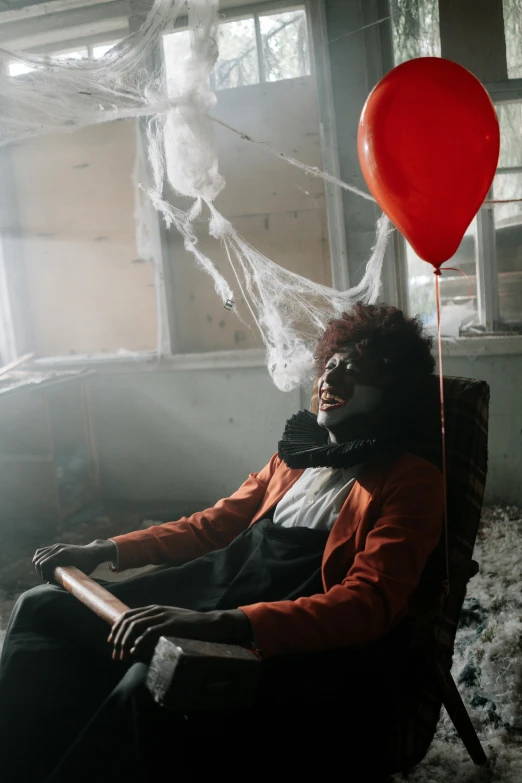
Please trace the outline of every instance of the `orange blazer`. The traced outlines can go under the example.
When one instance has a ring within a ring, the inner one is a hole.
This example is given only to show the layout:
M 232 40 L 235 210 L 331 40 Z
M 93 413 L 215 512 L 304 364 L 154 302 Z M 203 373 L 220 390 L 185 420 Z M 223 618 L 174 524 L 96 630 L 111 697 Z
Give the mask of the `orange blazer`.
M 346 500 L 328 538 L 322 562 L 324 593 L 291 601 L 263 602 L 240 607 L 249 617 L 262 657 L 311 652 L 369 643 L 384 635 L 406 616 L 410 598 L 418 584 L 428 557 L 440 538 L 443 520 L 442 476 L 438 468 L 421 458 L 405 451 L 392 462 L 369 463 L 361 472 Z M 214 507 L 185 518 L 113 538 L 119 548 L 120 570 L 152 564 L 180 564 L 227 545 L 247 527 L 265 516 L 279 501 L 304 471 L 291 469 L 275 454 L 258 474 L 252 474 L 231 497 L 219 501 Z

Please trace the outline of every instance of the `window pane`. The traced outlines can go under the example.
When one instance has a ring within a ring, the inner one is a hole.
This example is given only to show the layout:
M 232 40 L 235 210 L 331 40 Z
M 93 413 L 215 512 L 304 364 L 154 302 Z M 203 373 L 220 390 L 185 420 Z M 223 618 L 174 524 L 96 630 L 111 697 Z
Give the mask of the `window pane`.
M 220 24 L 219 29 L 219 58 L 214 71 L 216 89 L 223 89 L 254 84 L 259 82 L 258 61 L 254 18 L 236 20 Z
M 468 229 L 455 256 L 444 266 L 458 268 L 462 273 L 451 271 L 443 272 L 440 282 L 442 332 L 444 336 L 460 337 L 466 330 L 480 324 L 477 306 L 476 260 L 476 218 Z M 410 308 L 411 315 L 419 315 L 429 331 L 435 334 L 437 329 L 435 290 L 435 278 L 432 266 L 418 257 L 406 241 Z
M 52 58 L 57 60 L 64 61 L 72 61 L 84 59 L 88 58 L 88 52 L 86 48 L 81 50 L 75 51 L 71 51 L 58 54 L 52 55 Z
M 441 56 L 438 0 L 391 0 L 392 30 L 395 65 L 411 59 L 422 56 Z
M 46 135 L 0 150 L 0 171 L 11 179 L 9 187 L 16 193 L 10 213 L 1 215 L 4 263 L 20 277 L 17 289 L 13 293 L 25 313 L 37 356 L 42 357 L 152 350 L 157 346 L 156 310 L 153 267 L 150 259 L 140 258 L 135 239 L 135 193 L 132 179 L 136 154 L 136 121 L 121 121 L 83 129 L 71 134 Z
M 26 74 L 36 69 L 35 68 L 24 63 L 20 62 L 16 62 L 8 64 L 8 69 L 9 75 L 13 76 L 17 76 Z
M 190 32 L 187 30 L 182 30 L 163 36 L 163 41 L 165 68 L 168 91 L 170 95 L 174 95 L 182 90 L 184 77 L 184 65 L 190 54 Z
M 261 16 L 259 19 L 263 51 L 263 63 L 266 81 L 274 81 L 308 75 L 310 71 L 310 63 L 308 43 L 306 11 L 302 9 L 283 13 Z
M 113 42 L 111 43 L 105 44 L 93 47 L 92 52 L 93 59 L 97 59 L 101 58 L 111 50 L 118 42 Z
M 499 162 L 499 167 L 518 166 L 522 166 L 522 103 L 497 104 L 496 108 L 499 120 L 501 137 L 501 146 Z
M 494 208 L 496 249 L 497 258 L 500 319 L 502 324 L 522 324 L 522 202 L 498 205 Z M 494 199 L 522 199 L 522 172 L 497 174 L 494 183 Z
M 505 31 L 506 50 L 508 73 L 509 78 L 522 78 L 522 0 L 503 0 L 504 27 Z
M 501 149 L 499 167 L 493 186 L 493 199 L 501 201 L 515 200 L 509 203 L 497 204 L 493 210 L 495 229 L 496 256 L 498 272 L 498 290 L 500 323 L 498 328 L 502 329 L 507 325 L 522 325 L 522 202 L 516 200 L 522 198 L 522 102 L 497 105 L 501 134 Z

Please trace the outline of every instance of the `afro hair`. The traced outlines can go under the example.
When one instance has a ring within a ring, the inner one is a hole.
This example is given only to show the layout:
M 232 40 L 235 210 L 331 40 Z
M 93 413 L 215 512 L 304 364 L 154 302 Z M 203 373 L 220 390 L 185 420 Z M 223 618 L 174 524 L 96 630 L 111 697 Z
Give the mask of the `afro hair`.
M 322 374 L 329 359 L 336 353 L 341 352 L 350 346 L 360 359 L 370 359 L 383 367 L 391 376 L 397 379 L 407 377 L 421 380 L 431 375 L 435 368 L 435 362 L 431 351 L 432 337 L 424 333 L 422 324 L 418 318 L 407 318 L 400 309 L 383 304 L 369 305 L 357 303 L 352 313 L 344 313 L 341 317 L 330 322 L 316 347 L 315 356 L 317 372 Z

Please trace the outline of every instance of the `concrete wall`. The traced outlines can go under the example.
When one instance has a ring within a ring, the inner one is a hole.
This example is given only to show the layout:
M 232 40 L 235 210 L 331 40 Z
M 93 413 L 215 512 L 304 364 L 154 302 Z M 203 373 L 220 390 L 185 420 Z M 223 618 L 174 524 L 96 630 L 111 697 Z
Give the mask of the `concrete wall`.
M 189 509 L 206 506 L 235 490 L 250 472 L 259 470 L 277 449 L 277 443 L 287 418 L 299 409 L 308 405 L 308 392 L 281 393 L 274 387 L 264 367 L 253 368 L 164 371 L 154 373 L 100 374 L 91 382 L 93 419 L 99 454 L 103 493 L 107 499 L 143 502 L 166 501 Z M 521 393 L 522 355 L 444 358 L 445 374 L 483 379 L 490 384 L 489 461 L 486 502 L 522 504 L 522 397 Z
M 231 493 L 253 472 L 260 470 L 276 450 L 286 419 L 301 406 L 299 391 L 284 394 L 275 388 L 264 367 L 254 368 L 168 371 L 97 375 L 91 383 L 91 405 L 100 464 L 102 490 L 105 497 L 112 500 L 153 502 L 172 501 L 177 504 L 206 506 Z

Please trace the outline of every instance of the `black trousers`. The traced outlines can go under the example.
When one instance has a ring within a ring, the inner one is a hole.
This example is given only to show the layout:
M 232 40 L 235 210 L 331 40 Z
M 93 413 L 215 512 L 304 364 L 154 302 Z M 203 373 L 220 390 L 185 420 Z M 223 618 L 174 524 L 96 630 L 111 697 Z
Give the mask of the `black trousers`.
M 222 767 L 225 773 L 243 778 L 252 765 L 242 757 L 257 744 L 264 748 L 254 764 L 257 771 L 286 763 L 295 774 L 300 764 L 305 773 L 316 763 L 324 772 L 328 760 L 337 759 L 324 750 L 334 748 L 336 735 L 342 748 L 351 745 L 366 770 L 376 759 L 372 749 L 387 715 L 371 694 L 380 692 L 382 684 L 398 680 L 403 662 L 403 642 L 394 638 L 367 650 L 280 658 L 264 663 L 258 709 L 247 714 L 170 714 L 155 705 L 146 688 L 147 665 L 141 663 L 127 664 L 112 660 L 106 624 L 61 588 L 44 584 L 25 593 L 14 608 L 6 637 L 0 668 L 0 774 L 4 783 L 61 783 L 124 780 L 128 783 L 158 779 L 165 771 L 197 778 Z M 236 607 L 249 592 L 267 600 L 317 592 L 324 536 L 305 529 L 281 531 L 265 520 L 226 549 L 184 565 L 106 586 L 127 605 L 170 604 L 199 610 Z

